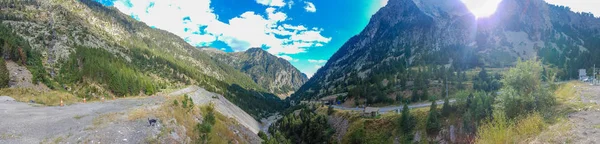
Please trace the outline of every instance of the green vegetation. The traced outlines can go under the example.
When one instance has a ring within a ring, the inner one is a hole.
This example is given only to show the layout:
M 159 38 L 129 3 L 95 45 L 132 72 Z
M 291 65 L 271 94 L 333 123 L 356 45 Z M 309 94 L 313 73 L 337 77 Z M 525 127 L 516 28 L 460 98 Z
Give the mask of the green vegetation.
M 399 130 L 400 128 L 402 135 L 403 133 L 403 142 L 411 142 L 414 136 L 413 135 L 413 130 L 415 127 L 416 123 L 415 119 L 413 115 L 411 115 L 408 105 L 404 105 L 402 110 L 400 119 L 399 120 Z
M 537 136 L 552 135 L 550 134 L 539 135 L 551 124 L 557 123 L 560 127 L 561 123 L 560 118 L 566 116 L 565 110 L 572 109 L 566 104 L 570 103 L 564 97 L 576 97 L 574 91 L 570 91 L 564 87 L 559 89 L 554 93 L 546 86 L 542 85 L 542 80 L 543 68 L 541 62 L 536 60 L 531 60 L 523 62 L 519 61 L 515 67 L 504 73 L 502 92 L 498 97 L 499 100 L 498 107 L 493 109 L 494 111 L 493 119 L 489 120 L 478 127 L 476 143 L 514 143 L 531 141 L 531 138 Z M 556 97 L 560 100 L 557 106 Z M 572 87 L 570 84 L 566 87 Z
M 196 143 L 206 144 L 210 142 L 211 138 L 209 135 L 211 132 L 214 125 L 216 121 L 214 111 L 214 104 L 210 103 L 208 107 L 206 108 L 207 110 L 207 112 L 204 116 L 202 123 L 200 123 L 196 124 L 194 131 L 197 131 L 195 132 L 199 134 L 198 135 Z
M 32 100 L 36 103 L 37 103 L 50 106 L 59 106 L 60 104 L 61 99 L 62 99 L 64 104 L 67 105 L 72 104 L 77 102 L 81 102 L 81 99 L 73 95 L 73 94 L 61 91 L 53 91 L 45 92 L 22 88 L 6 88 L 4 89 L 0 89 L 0 94 L 4 95 L 8 95 L 15 99 L 16 101 L 23 102 L 29 102 Z
M 95 48 L 90 48 L 78 47 L 75 52 L 70 56 L 68 61 L 63 65 L 60 71 L 61 75 L 58 79 L 59 83 L 71 84 L 75 84 L 84 82 L 84 78 L 94 81 L 98 83 L 105 84 L 105 88 L 109 89 L 112 93 L 120 96 L 127 95 L 137 95 L 141 92 L 151 95 L 158 89 L 150 77 L 142 74 L 142 72 L 126 62 L 123 58 L 117 57 L 113 54 L 101 49 Z
M 441 126 L 439 116 L 440 115 L 437 111 L 437 105 L 435 101 L 433 101 L 430 107 L 429 114 L 427 118 L 426 129 L 427 133 L 434 136 L 438 134 L 436 133 L 440 130 Z
M 502 93 L 499 96 L 501 108 L 505 113 L 508 118 L 514 118 L 520 115 L 527 114 L 531 112 L 538 112 L 544 116 L 550 115 L 550 110 L 555 103 L 555 98 L 549 89 L 542 85 L 542 65 L 540 61 L 535 61 L 531 61 L 519 62 L 515 67 L 504 73 L 504 77 L 501 82 L 505 85 L 501 90 Z
M 9 85 L 9 80 L 10 80 L 9 76 L 9 72 L 6 65 L 4 58 L 0 58 L 0 88 L 4 88 L 9 86 L 8 83 Z
M 11 28 L 10 28 L 4 24 L 0 24 L 0 55 L 3 63 L 5 57 L 21 65 L 27 66 L 27 67 L 32 74 L 33 75 L 32 80 L 34 82 L 42 82 L 51 88 L 54 88 L 55 85 L 51 84 L 52 83 L 42 64 L 42 56 L 39 52 L 32 50 L 32 49 L 27 41 L 13 32 Z M 2 78 L 4 77 L 8 77 L 8 72 L 3 71 L 1 66 L 0 69 L 0 87 L 3 87 L 2 83 L 8 82 Z
M 221 94 L 257 119 L 266 115 L 286 108 L 287 104 L 272 94 L 268 93 L 248 76 L 228 65 L 214 60 L 204 52 L 188 44 L 182 39 L 171 33 L 150 27 L 113 8 L 106 7 L 99 3 L 92 0 L 83 0 L 79 1 L 65 1 L 45 3 L 51 5 L 46 7 L 39 7 L 40 3 L 35 1 L 19 2 L 0 2 L 3 9 L 0 19 L 14 21 L 18 23 L 32 23 L 32 29 L 9 23 L 0 24 L 0 50 L 2 57 L 27 67 L 33 75 L 33 84 L 41 82 L 53 90 L 72 94 L 78 97 L 92 100 L 105 96 L 128 96 L 153 95 L 162 89 L 173 88 L 179 88 L 186 85 L 197 85 L 210 91 Z M 55 40 L 61 41 L 59 37 L 69 38 L 57 51 L 61 53 L 67 51 L 70 55 L 62 57 L 55 53 L 40 54 L 49 49 L 30 46 L 48 46 L 50 41 Z M 91 16 L 102 22 L 111 23 L 110 28 L 119 29 L 118 38 L 93 23 L 80 19 L 82 15 Z M 47 20 L 43 16 L 31 14 L 51 10 L 61 14 L 51 19 L 56 23 L 39 20 Z M 3 77 L 6 73 L 0 67 L 0 87 L 5 87 Z M 98 47 L 82 46 L 89 40 L 102 46 Z M 47 32 L 31 33 L 31 29 Z M 52 27 L 37 28 L 52 23 Z M 20 36 L 31 37 L 35 38 L 27 40 Z M 27 7 L 37 7 L 33 9 Z
M 286 115 L 281 119 L 275 123 L 269 128 L 269 132 L 276 137 L 265 141 L 270 142 L 286 142 L 286 139 L 294 143 L 325 143 L 329 142 L 334 131 L 327 122 L 327 116 L 316 112 L 316 108 L 310 108 L 306 106 L 302 108 Z M 277 137 L 282 134 L 285 138 L 285 139 Z

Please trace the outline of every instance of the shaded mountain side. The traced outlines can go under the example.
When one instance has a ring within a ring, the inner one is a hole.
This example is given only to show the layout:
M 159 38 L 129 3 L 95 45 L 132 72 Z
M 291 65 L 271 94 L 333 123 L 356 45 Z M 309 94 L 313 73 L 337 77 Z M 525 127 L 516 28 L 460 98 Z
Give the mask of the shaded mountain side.
M 568 79 L 577 77 L 576 69 L 590 67 L 595 62 L 600 62 L 600 58 L 590 56 L 600 53 L 600 20 L 591 14 L 573 12 L 567 7 L 551 5 L 541 0 L 505 0 L 501 2 L 496 13 L 488 18 L 476 19 L 460 0 L 450 0 L 441 2 L 434 0 L 390 0 L 387 5 L 374 14 L 369 23 L 361 33 L 349 39 L 309 81 L 293 94 L 293 99 L 315 99 L 336 94 L 348 94 L 348 96 L 365 98 L 371 102 L 393 101 L 390 97 L 401 95 L 412 88 L 415 93 L 414 83 L 421 77 L 426 77 L 424 84 L 434 80 L 441 81 L 449 76 L 458 77 L 466 70 L 476 67 L 495 67 L 500 68 L 514 65 L 517 59 L 527 59 L 538 58 L 558 69 L 558 78 Z
M 268 112 L 274 112 L 285 107 L 281 100 L 254 82 L 251 77 L 228 65 L 211 59 L 209 55 L 190 45 L 174 34 L 158 29 L 152 28 L 120 12 L 115 7 L 106 7 L 96 2 L 89 0 L 34 0 L 30 1 L 10 1 L 0 2 L 0 39 L 3 57 L 27 66 L 32 73 L 34 82 L 40 82 L 55 90 L 65 90 L 82 97 L 87 97 L 93 99 L 109 95 L 123 96 L 144 94 L 148 95 L 158 92 L 159 89 L 180 87 L 186 85 L 198 85 L 212 92 L 222 94 L 230 100 L 255 117 L 259 117 Z
M 212 48 L 201 48 L 215 60 L 224 63 L 226 63 L 238 70 L 243 72 L 250 76 L 253 80 L 255 82 L 265 89 L 272 93 L 277 94 L 280 98 L 284 99 L 297 89 L 308 80 L 307 76 L 292 65 L 286 60 L 275 56 L 267 52 L 260 48 L 252 48 L 242 52 L 225 53 L 225 52 Z

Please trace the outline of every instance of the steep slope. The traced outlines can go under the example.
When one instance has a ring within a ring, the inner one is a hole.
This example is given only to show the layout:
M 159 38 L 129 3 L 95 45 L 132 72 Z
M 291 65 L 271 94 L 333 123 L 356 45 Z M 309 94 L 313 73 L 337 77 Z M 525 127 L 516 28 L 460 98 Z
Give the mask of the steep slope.
M 280 100 L 257 84 L 247 75 L 226 64 L 213 60 L 205 53 L 189 44 L 174 34 L 161 30 L 152 28 L 120 12 L 114 8 L 108 8 L 96 2 L 89 0 L 45 0 L 41 1 L 18 1 L 0 2 L 0 15 L 2 20 L 0 27 L 3 57 L 27 66 L 32 73 L 34 81 L 41 82 L 54 90 L 66 90 L 79 96 L 93 99 L 109 95 L 123 96 L 128 95 L 151 94 L 156 93 L 157 89 L 178 87 L 191 84 L 201 86 L 213 92 L 222 94 L 236 104 L 256 117 L 268 112 L 273 112 L 284 107 Z M 257 102 L 251 105 L 244 102 Z
M 226 63 L 238 70 L 242 71 L 251 77 L 254 81 L 265 89 L 272 93 L 277 94 L 280 98 L 284 99 L 296 90 L 308 80 L 307 76 L 294 67 L 286 60 L 277 57 L 267 52 L 260 48 L 252 48 L 242 52 L 225 53 L 219 50 L 211 48 L 203 48 L 202 50 L 206 52 L 214 59 L 223 63 Z
M 600 35 L 599 28 L 600 20 L 587 13 L 575 13 L 564 7 L 560 7 L 548 4 L 541 0 L 504 0 L 499 6 L 497 13 L 487 18 L 476 19 L 459 0 L 438 1 L 434 0 L 390 0 L 387 5 L 379 10 L 371 19 L 369 23 L 361 33 L 349 39 L 310 80 L 297 91 L 292 97 L 296 99 L 313 99 L 335 94 L 345 94 L 356 88 L 359 95 L 368 95 L 367 100 L 373 102 L 390 100 L 388 98 L 412 87 L 412 81 L 416 80 L 423 75 L 431 80 L 441 80 L 444 74 L 430 74 L 448 71 L 452 73 L 457 73 L 475 67 L 503 67 L 513 65 L 518 58 L 527 59 L 538 57 L 562 70 L 558 77 L 565 79 L 576 77 L 576 69 L 590 67 L 592 62 L 599 62 L 600 58 L 593 58 L 591 55 L 600 53 Z M 363 89 L 382 91 L 375 93 L 364 93 Z M 421 74 L 422 69 L 430 71 L 429 73 Z

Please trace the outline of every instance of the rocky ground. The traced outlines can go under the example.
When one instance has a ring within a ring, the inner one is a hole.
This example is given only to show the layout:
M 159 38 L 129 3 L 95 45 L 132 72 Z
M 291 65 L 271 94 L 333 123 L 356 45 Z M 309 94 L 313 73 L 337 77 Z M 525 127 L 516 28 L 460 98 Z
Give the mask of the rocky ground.
M 134 121 L 127 121 L 127 114 L 131 109 L 135 108 L 155 105 L 164 101 L 164 97 L 157 96 L 145 98 L 133 98 L 113 100 L 102 102 L 83 103 L 75 104 L 63 107 L 51 107 L 13 101 L 5 100 L 10 98 L 6 97 L 0 103 L 0 112 L 2 116 L 0 119 L 0 143 L 26 143 L 55 142 L 59 143 L 66 142 L 88 142 L 93 143 L 97 142 L 110 143 L 142 143 L 149 136 L 159 134 L 159 126 L 153 127 L 148 125 L 148 122 L 144 120 Z
M 578 85 L 577 90 L 582 102 L 588 105 L 584 108 L 576 112 L 569 114 L 569 123 L 573 124 L 570 132 L 573 136 L 572 143 L 581 143 L 579 144 L 588 143 L 596 143 L 600 142 L 600 109 L 597 108 L 600 103 L 600 86 Z
M 62 107 L 58 106 L 45 106 L 37 104 L 18 102 L 7 96 L 0 96 L 0 143 L 188 143 L 192 140 L 185 135 L 186 130 L 171 120 L 158 119 L 157 125 L 151 126 L 148 122 L 148 118 L 156 118 L 153 112 L 157 110 L 169 97 L 187 94 L 191 97 L 196 105 L 203 105 L 213 102 L 218 112 L 238 122 L 228 125 L 228 129 L 233 132 L 242 139 L 241 143 L 260 143 L 261 139 L 256 134 L 260 129 L 260 124 L 249 115 L 223 97 L 206 91 L 198 87 L 192 86 L 167 95 L 160 94 L 156 96 L 108 100 L 101 102 L 78 103 Z M 163 131 L 166 127 L 172 129 L 171 132 Z
M 26 67 L 18 65 L 18 64 L 12 61 L 6 61 L 6 65 L 8 70 L 9 70 L 9 78 L 10 76 L 9 86 L 12 88 L 31 88 L 38 91 L 46 91 L 51 90 L 43 84 L 34 84 L 32 81 L 32 75 L 31 73 Z

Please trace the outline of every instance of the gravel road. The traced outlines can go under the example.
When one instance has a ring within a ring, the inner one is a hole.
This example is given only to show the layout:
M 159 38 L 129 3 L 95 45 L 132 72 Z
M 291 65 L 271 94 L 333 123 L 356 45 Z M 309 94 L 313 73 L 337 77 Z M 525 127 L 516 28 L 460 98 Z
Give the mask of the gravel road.
M 0 139 L 0 143 L 37 143 L 44 142 L 67 143 L 81 143 L 79 142 L 92 143 L 98 142 L 107 143 L 141 143 L 151 133 L 155 133 L 159 132 L 157 128 L 149 127 L 147 121 L 142 120 L 134 121 L 119 120 L 128 117 L 124 113 L 135 108 L 146 106 L 154 106 L 163 102 L 166 98 L 159 96 L 152 97 L 116 99 L 102 102 L 79 103 L 63 107 L 55 106 L 44 106 L 13 101 L 6 97 L 2 97 L 0 103 Z

